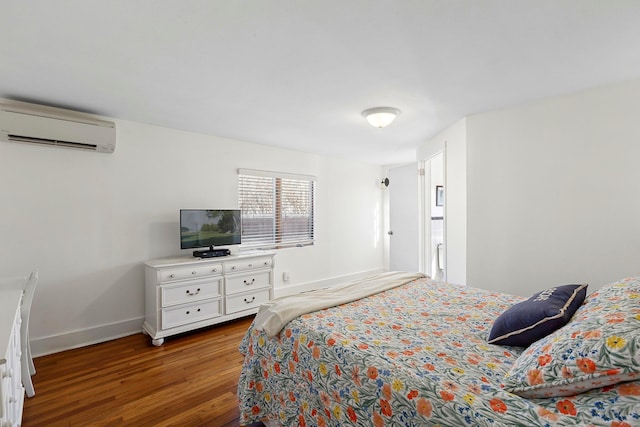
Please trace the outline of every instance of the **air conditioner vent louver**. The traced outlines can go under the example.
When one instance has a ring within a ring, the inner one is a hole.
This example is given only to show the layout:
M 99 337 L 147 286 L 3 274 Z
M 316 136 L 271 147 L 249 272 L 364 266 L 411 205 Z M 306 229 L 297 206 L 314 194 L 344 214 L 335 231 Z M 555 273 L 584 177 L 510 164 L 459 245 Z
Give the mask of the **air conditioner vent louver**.
M 59 146 L 69 148 L 75 148 L 94 151 L 97 150 L 97 145 L 93 144 L 78 143 L 74 142 L 55 140 L 22 136 L 9 134 L 8 137 L 9 141 L 14 142 L 32 143 L 33 144 L 50 145 Z
M 23 143 L 109 153 L 113 153 L 115 149 L 115 123 L 99 120 L 82 113 L 30 104 L 16 102 L 15 104 L 0 104 L 0 141 Z

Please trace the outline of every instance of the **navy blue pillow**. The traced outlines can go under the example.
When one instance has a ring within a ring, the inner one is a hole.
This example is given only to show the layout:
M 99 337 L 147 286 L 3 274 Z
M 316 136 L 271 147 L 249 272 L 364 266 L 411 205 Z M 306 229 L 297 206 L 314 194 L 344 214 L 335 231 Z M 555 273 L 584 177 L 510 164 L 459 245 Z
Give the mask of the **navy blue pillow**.
M 586 296 L 587 284 L 570 284 L 551 288 L 537 293 L 525 301 L 513 305 L 498 317 L 494 323 L 490 332 L 488 342 L 494 344 L 526 347 L 563 326 L 567 323 L 582 304 Z

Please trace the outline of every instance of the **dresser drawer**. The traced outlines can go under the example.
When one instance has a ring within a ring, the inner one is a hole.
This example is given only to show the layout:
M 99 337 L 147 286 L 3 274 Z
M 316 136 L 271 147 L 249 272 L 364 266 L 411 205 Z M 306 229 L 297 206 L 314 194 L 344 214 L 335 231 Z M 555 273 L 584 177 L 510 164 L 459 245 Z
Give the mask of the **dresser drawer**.
M 269 257 L 259 257 L 245 260 L 241 260 L 228 262 L 225 263 L 225 273 L 227 274 L 245 271 L 250 270 L 262 269 L 267 268 L 271 268 L 273 262 L 273 258 Z
M 222 264 L 210 264 L 206 266 L 194 266 L 183 268 L 168 269 L 160 271 L 160 279 L 161 283 L 179 280 L 190 279 L 210 276 L 221 275 L 223 271 Z
M 236 313 L 241 311 L 259 307 L 263 303 L 269 301 L 270 297 L 270 289 L 266 288 L 247 293 L 229 296 L 226 297 L 226 314 Z
M 222 277 L 218 277 L 197 281 L 182 282 L 170 285 L 163 285 L 159 287 L 161 298 L 161 307 L 164 307 L 203 300 L 221 296 L 222 292 Z
M 261 271 L 263 272 L 250 273 L 226 278 L 225 293 L 227 295 L 234 294 L 264 287 L 270 286 L 270 271 Z
M 207 300 L 195 303 L 162 309 L 162 328 L 165 329 L 199 321 L 222 315 L 221 304 L 220 298 L 215 300 Z

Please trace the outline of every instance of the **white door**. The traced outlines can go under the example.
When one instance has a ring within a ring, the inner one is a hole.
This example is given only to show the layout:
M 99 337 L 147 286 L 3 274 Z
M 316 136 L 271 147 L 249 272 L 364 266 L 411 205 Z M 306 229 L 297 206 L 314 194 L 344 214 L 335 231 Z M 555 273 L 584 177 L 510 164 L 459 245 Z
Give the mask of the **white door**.
M 389 219 L 390 229 L 387 231 L 389 235 L 389 268 L 393 271 L 406 271 L 415 272 L 419 271 L 420 242 L 419 227 L 420 220 L 419 215 L 419 207 L 420 203 L 418 165 L 414 164 L 389 169 Z

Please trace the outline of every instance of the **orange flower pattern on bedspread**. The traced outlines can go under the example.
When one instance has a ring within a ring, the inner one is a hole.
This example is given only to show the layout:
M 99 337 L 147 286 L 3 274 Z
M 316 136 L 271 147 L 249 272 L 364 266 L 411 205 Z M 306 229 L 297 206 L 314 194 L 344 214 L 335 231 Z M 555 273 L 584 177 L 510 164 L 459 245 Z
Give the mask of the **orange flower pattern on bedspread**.
M 591 391 L 577 396 L 542 399 L 525 399 L 503 390 L 503 378 L 524 349 L 487 344 L 486 340 L 492 323 L 506 308 L 525 298 L 425 279 L 418 279 L 406 285 L 347 304 L 310 313 L 293 320 L 273 339 L 250 327 L 239 349 L 246 357 L 238 387 L 241 422 L 247 424 L 268 419 L 283 426 L 415 426 L 590 425 L 622 426 L 640 424 L 640 383 L 633 382 Z M 587 372 L 594 367 L 586 356 L 579 364 Z M 529 380 L 535 382 L 537 378 L 534 372 Z

